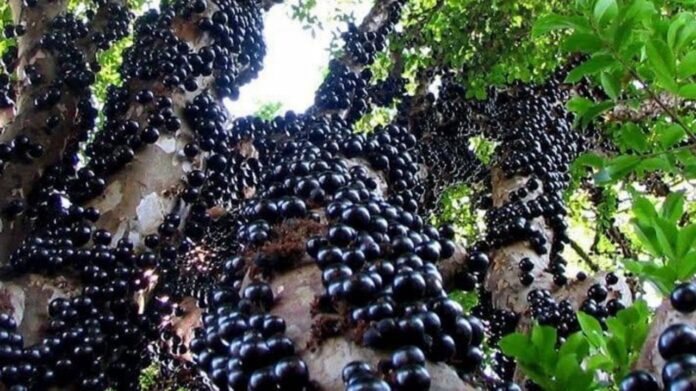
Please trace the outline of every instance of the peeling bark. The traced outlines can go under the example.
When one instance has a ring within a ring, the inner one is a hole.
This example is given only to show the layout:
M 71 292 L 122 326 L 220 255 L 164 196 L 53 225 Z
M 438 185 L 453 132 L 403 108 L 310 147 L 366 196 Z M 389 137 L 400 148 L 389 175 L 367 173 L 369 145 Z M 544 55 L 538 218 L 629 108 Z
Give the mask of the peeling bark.
M 27 162 L 12 161 L 7 163 L 0 177 L 0 210 L 12 199 L 26 199 L 32 191 L 36 182 L 47 167 L 58 163 L 69 145 L 76 143 L 79 116 L 78 103 L 82 96 L 71 91 L 61 84 L 62 97 L 53 109 L 39 110 L 33 104 L 36 95 L 56 80 L 56 63 L 57 53 L 48 52 L 39 46 L 39 40 L 48 31 L 52 19 L 67 12 L 68 1 L 61 0 L 49 2 L 41 2 L 33 8 L 23 6 L 21 1 L 10 2 L 16 22 L 23 21 L 27 26 L 27 32 L 17 40 L 19 52 L 16 73 L 18 80 L 16 115 L 12 123 L 8 124 L 0 136 L 0 143 L 11 143 L 17 136 L 28 136 L 32 143 L 39 143 L 43 148 L 43 154 L 39 157 Z M 9 256 L 30 229 L 31 222 L 27 216 L 20 216 L 12 220 L 0 213 L 0 264 L 6 263 Z M 82 53 L 85 64 L 96 63 L 97 44 L 91 40 L 92 34 L 105 32 L 109 17 L 109 4 L 126 4 L 126 0 L 111 0 L 99 7 L 90 27 L 90 33 L 76 45 Z M 29 65 L 35 65 L 44 76 L 44 80 L 37 84 L 31 84 L 24 70 Z M 60 116 L 60 123 L 50 131 L 44 129 L 45 120 L 55 114 Z M 90 95 L 90 90 L 84 90 L 85 97 Z

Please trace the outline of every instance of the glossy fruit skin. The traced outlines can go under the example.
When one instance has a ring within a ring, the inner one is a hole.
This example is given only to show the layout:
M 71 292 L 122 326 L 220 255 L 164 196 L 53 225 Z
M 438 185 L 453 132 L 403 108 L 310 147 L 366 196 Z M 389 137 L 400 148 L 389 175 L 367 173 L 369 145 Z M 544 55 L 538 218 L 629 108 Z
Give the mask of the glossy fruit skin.
M 670 295 L 670 302 L 673 308 L 683 313 L 690 313 L 696 310 L 696 283 L 692 282 L 679 284 Z
M 662 369 L 662 378 L 663 384 L 668 385 L 687 375 L 696 373 L 696 355 L 680 355 L 682 356 L 677 356 L 666 362 Z
M 677 379 L 668 385 L 665 389 L 665 391 L 696 391 L 696 374 L 692 373 L 684 376 Z
M 674 324 L 667 327 L 661 334 L 658 341 L 658 349 L 660 354 L 666 361 L 683 354 L 696 354 L 696 330 L 693 326 L 685 324 Z
M 636 371 L 629 373 L 626 378 L 623 379 L 619 385 L 619 391 L 660 391 L 660 387 L 655 378 L 650 374 L 644 371 Z

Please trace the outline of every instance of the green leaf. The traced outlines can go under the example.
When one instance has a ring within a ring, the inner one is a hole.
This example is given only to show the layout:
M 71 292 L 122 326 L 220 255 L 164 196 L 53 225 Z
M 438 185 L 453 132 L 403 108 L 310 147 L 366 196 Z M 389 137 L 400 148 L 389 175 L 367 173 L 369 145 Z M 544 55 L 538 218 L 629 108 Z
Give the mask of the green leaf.
M 563 51 L 572 52 L 579 52 L 591 54 L 596 52 L 603 48 L 603 43 L 600 38 L 593 34 L 579 31 L 577 31 L 565 38 L 562 44 Z
M 524 374 L 533 381 L 539 385 L 542 389 L 547 390 L 554 390 L 558 389 L 554 386 L 554 382 L 550 378 L 549 374 L 542 369 L 537 363 L 519 363 L 519 366 Z
M 658 217 L 653 219 L 653 224 L 658 242 L 663 253 L 670 259 L 676 259 L 675 254 L 675 250 L 677 238 L 677 230 L 675 224 Z
M 696 223 L 692 223 L 680 229 L 677 240 L 676 253 L 677 257 L 680 258 L 684 257 L 692 248 L 696 242 Z
M 679 31 L 685 26 L 686 20 L 678 15 L 674 19 L 670 25 L 668 30 L 667 37 L 667 43 L 672 50 L 676 52 L 676 39 Z
M 592 346 L 599 348 L 603 347 L 605 343 L 603 337 L 603 331 L 601 325 L 598 320 L 591 316 L 583 312 L 578 312 L 577 317 L 582 331 L 585 335 Z
M 557 383 L 562 384 L 570 384 L 572 381 L 572 379 L 583 372 L 577 357 L 573 354 L 560 357 L 556 366 L 555 375 Z
M 586 61 L 569 72 L 566 78 L 566 82 L 571 83 L 577 82 L 587 75 L 595 74 L 615 64 L 614 58 L 608 54 L 596 54 Z
M 680 259 L 677 266 L 679 280 L 684 281 L 691 280 L 696 272 L 696 251 L 692 251 L 687 254 Z
M 455 301 L 461 305 L 465 311 L 469 311 L 478 305 L 479 299 L 478 293 L 474 291 L 470 292 L 466 292 L 461 290 L 454 290 L 449 294 L 449 298 Z
M 605 168 L 598 173 L 595 179 L 600 183 L 615 181 L 622 178 L 630 173 L 641 161 L 640 157 L 633 155 L 621 155 L 611 160 Z
M 578 96 L 576 96 L 568 101 L 567 106 L 568 110 L 575 113 L 579 116 L 584 115 L 587 110 L 594 105 L 594 102 L 586 98 Z
M 680 125 L 674 124 L 666 128 L 665 128 L 660 132 L 657 135 L 658 140 L 663 149 L 667 149 L 671 147 L 677 143 L 687 135 L 683 128 Z
M 628 122 L 621 127 L 620 132 L 620 139 L 621 143 L 634 150 L 641 153 L 645 152 L 648 148 L 648 143 L 647 138 L 645 134 L 641 129 L 641 128 L 632 122 Z
M 648 159 L 643 159 L 636 169 L 637 170 L 643 172 L 650 172 L 662 170 L 667 170 L 670 168 L 670 164 L 665 156 L 656 156 Z
M 672 223 L 676 224 L 681 217 L 684 211 L 684 192 L 671 192 L 666 198 L 662 205 L 660 210 L 660 214 L 663 218 Z
M 513 357 L 523 363 L 530 362 L 530 363 L 535 361 L 535 350 L 532 344 L 526 335 L 519 333 L 511 333 L 502 338 L 499 343 L 499 346 L 504 354 L 508 356 Z
M 679 88 L 678 94 L 682 97 L 689 100 L 696 100 L 696 83 L 690 83 Z
M 625 268 L 643 279 L 649 281 L 663 294 L 668 296 L 674 287 L 674 281 L 676 280 L 677 276 L 670 268 L 662 267 L 651 261 L 641 261 L 625 260 L 623 261 Z
M 632 33 L 635 22 L 634 20 L 624 18 L 624 21 L 619 24 L 614 33 L 613 41 L 615 48 L 619 51 L 628 43 Z
M 586 369 L 589 371 L 602 370 L 607 371 L 611 371 L 613 367 L 613 363 L 611 359 L 604 355 L 594 355 L 589 358 L 586 363 Z
M 595 168 L 600 168 L 604 166 L 604 162 L 603 158 L 591 152 L 585 152 L 578 157 L 573 163 L 574 165 L 581 166 L 585 166 Z
M 682 12 L 675 17 L 669 27 L 667 35 L 667 40 L 668 44 L 674 53 L 679 53 L 681 49 L 696 37 L 696 22 L 692 13 Z
M 589 344 L 584 334 L 580 332 L 577 332 L 570 335 L 563 344 L 559 350 L 559 358 L 567 355 L 574 355 L 582 359 L 589 354 Z
M 531 337 L 532 344 L 536 347 L 538 353 L 537 356 L 537 360 L 540 360 L 545 369 L 550 370 L 557 356 L 555 349 L 557 338 L 557 332 L 555 328 L 548 326 L 541 326 L 535 325 L 532 330 Z
M 653 39 L 646 44 L 646 52 L 649 62 L 659 81 L 667 88 L 674 91 L 677 88 L 674 80 L 676 76 L 676 65 L 673 53 L 667 44 L 662 39 Z
M 650 224 L 655 216 L 657 216 L 657 211 L 653 203 L 644 197 L 638 196 L 633 199 L 632 212 L 634 217 L 641 223 L 646 224 Z
M 588 126 L 594 119 L 606 111 L 607 111 L 614 107 L 614 102 L 610 101 L 604 101 L 596 104 L 588 108 L 584 113 L 581 118 L 581 126 L 584 127 Z
M 625 339 L 627 330 L 626 326 L 619 317 L 608 317 L 605 322 L 610 333 L 616 338 Z
M 623 364 L 628 362 L 628 354 L 627 349 L 623 340 L 618 338 L 610 338 L 607 342 L 607 350 L 610 356 L 615 364 Z
M 600 78 L 601 84 L 604 90 L 607 94 L 612 100 L 617 100 L 619 95 L 621 92 L 621 74 L 617 72 L 609 72 L 605 71 L 601 73 Z
M 679 77 L 683 79 L 687 79 L 696 73 L 696 50 L 692 50 L 685 55 L 680 62 L 677 68 L 677 72 Z
M 646 19 L 652 14 L 656 13 L 655 5 L 651 1 L 645 0 L 634 0 L 629 6 L 626 10 L 623 15 L 623 19 L 626 21 L 633 21 Z
M 555 14 L 549 14 L 538 19 L 534 24 L 532 28 L 532 37 L 537 38 L 552 31 L 563 29 L 571 29 L 580 31 L 584 31 L 588 30 L 587 22 L 580 17 L 572 17 Z
M 598 0 L 595 6 L 593 14 L 596 20 L 601 22 L 608 19 L 612 19 L 616 17 L 618 13 L 618 6 L 616 0 Z
M 656 236 L 655 229 L 648 224 L 643 224 L 637 221 L 633 221 L 634 225 L 634 230 L 641 244 L 645 247 L 648 252 L 657 257 L 662 257 L 665 255 L 662 251 Z

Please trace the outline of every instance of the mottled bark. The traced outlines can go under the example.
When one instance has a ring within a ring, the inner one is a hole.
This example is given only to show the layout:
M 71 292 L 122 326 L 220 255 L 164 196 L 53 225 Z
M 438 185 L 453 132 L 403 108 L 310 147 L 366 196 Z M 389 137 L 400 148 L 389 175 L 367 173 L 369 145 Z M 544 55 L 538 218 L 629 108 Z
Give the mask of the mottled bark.
M 67 147 L 76 142 L 79 117 L 78 102 L 83 96 L 70 90 L 64 84 L 60 86 L 62 94 L 60 101 L 53 107 L 41 110 L 34 107 L 34 99 L 60 76 L 56 72 L 58 53 L 46 50 L 39 46 L 39 40 L 48 31 L 52 19 L 67 12 L 68 1 L 60 0 L 49 2 L 39 2 L 37 6 L 30 8 L 23 6 L 21 1 L 11 1 L 15 23 L 20 22 L 27 24 L 27 32 L 18 39 L 17 90 L 16 115 L 0 135 L 0 143 L 10 144 L 17 136 L 28 136 L 32 142 L 43 146 L 43 155 L 26 162 L 14 161 L 7 163 L 0 177 L 0 209 L 4 209 L 11 199 L 26 199 L 33 189 L 37 180 L 48 166 L 59 163 Z M 28 232 L 31 222 L 24 216 L 10 219 L 0 213 L 0 264 L 6 264 L 10 255 Z M 95 42 L 91 40 L 92 34 L 105 32 L 110 17 L 108 4 L 126 5 L 126 0 L 112 0 L 99 7 L 89 27 L 90 31 L 87 36 L 76 43 L 76 47 L 81 51 L 85 64 L 96 63 L 96 56 L 99 49 Z M 29 65 L 35 66 L 44 77 L 40 83 L 31 84 L 24 70 Z M 45 123 L 48 117 L 58 114 L 61 122 L 51 130 L 45 129 Z M 85 89 L 85 97 L 91 93 Z
M 53 18 L 67 10 L 67 1 L 41 2 L 33 8 L 28 8 L 23 5 L 21 0 L 14 0 L 9 3 L 12 9 L 14 23 L 24 23 L 27 28 L 26 33 L 17 39 L 18 45 L 18 57 L 15 71 L 17 78 L 15 112 L 10 123 L 6 124 L 0 135 L 0 143 L 9 144 L 18 135 L 26 135 L 34 142 L 41 144 L 44 148 L 43 156 L 26 163 L 14 161 L 7 163 L 0 177 L 0 211 L 13 199 L 26 197 L 33 183 L 40 175 L 42 168 L 56 160 L 67 142 L 70 126 L 76 116 L 77 99 L 73 97 L 66 97 L 51 111 L 38 111 L 33 104 L 34 95 L 50 84 L 55 78 L 55 59 L 52 54 L 38 47 L 38 41 L 47 30 Z M 0 264 L 5 264 L 11 253 L 27 232 L 28 222 L 20 219 L 13 221 L 0 213 Z M 48 134 L 42 129 L 45 119 L 54 112 L 61 116 L 62 122 L 53 134 Z M 23 69 L 30 64 L 36 66 L 44 76 L 43 82 L 36 84 L 30 83 Z

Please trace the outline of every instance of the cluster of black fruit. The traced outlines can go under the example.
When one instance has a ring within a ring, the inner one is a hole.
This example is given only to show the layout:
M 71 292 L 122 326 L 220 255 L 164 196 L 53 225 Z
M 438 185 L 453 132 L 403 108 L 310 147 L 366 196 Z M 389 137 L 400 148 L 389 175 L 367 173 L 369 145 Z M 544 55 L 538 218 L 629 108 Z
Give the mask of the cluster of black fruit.
M 265 48 L 261 35 L 261 11 L 252 3 L 224 1 L 210 2 L 202 1 L 195 4 L 180 2 L 164 5 L 160 11 L 150 10 L 136 22 L 134 45 L 126 50 L 121 73 L 126 82 L 122 88 L 110 88 L 105 107 L 107 132 L 100 132 L 87 148 L 88 168 L 98 176 L 108 175 L 131 161 L 136 152 L 146 144 L 156 143 L 162 133 L 175 133 L 181 126 L 178 110 L 167 95 L 167 89 L 188 92 L 199 92 L 199 101 L 191 104 L 185 116 L 190 119 L 196 140 L 185 147 L 183 153 L 189 159 L 194 160 L 201 151 L 208 152 L 216 145 L 223 145 L 226 136 L 219 123 L 226 120 L 220 103 L 222 98 L 236 95 L 238 86 L 248 81 L 259 71 Z M 210 41 L 209 45 L 194 49 L 185 40 L 186 36 L 180 37 L 181 29 L 193 23 Z M 127 112 L 135 103 L 146 108 L 140 118 L 128 118 Z M 84 191 L 79 198 L 92 198 L 94 192 Z
M 377 82 L 369 87 L 369 95 L 372 102 L 379 106 L 386 107 L 390 107 L 397 97 L 403 96 L 406 92 L 407 79 L 402 77 L 397 77 L 389 74 L 385 79 Z
M 24 129 L 27 134 L 35 131 L 50 134 L 65 120 L 64 115 L 55 109 L 56 105 L 65 94 L 71 94 L 79 101 L 77 109 L 78 119 L 73 125 L 77 139 L 85 139 L 87 134 L 94 126 L 97 113 L 91 101 L 90 85 L 95 82 L 95 73 L 98 69 L 98 64 L 88 64 L 85 58 L 85 51 L 91 44 L 105 49 L 115 40 L 123 37 L 129 33 L 129 23 L 132 17 L 125 7 L 110 3 L 108 10 L 111 14 L 109 19 L 112 30 L 108 33 L 109 39 L 97 42 L 83 42 L 89 40 L 90 34 L 102 34 L 98 30 L 104 26 L 95 26 L 91 29 L 87 22 L 76 17 L 72 14 L 59 15 L 50 21 L 48 29 L 38 41 L 34 50 L 41 50 L 49 53 L 56 60 L 53 80 L 49 80 L 37 64 L 28 64 L 23 71 L 32 89 L 26 89 L 32 93 L 34 108 L 42 112 L 42 128 L 29 131 Z M 26 135 L 19 135 L 10 143 L 1 146 L 3 151 L 0 166 L 11 161 L 26 163 L 43 155 L 43 146 L 37 142 L 32 142 Z M 16 206 L 24 200 L 17 200 L 5 210 L 12 216 L 22 210 Z M 15 30 L 23 25 L 17 25 Z
M 315 100 L 315 107 L 328 111 L 336 111 L 349 109 L 356 93 L 366 95 L 367 80 L 369 76 L 368 70 L 360 73 L 354 73 L 345 63 L 335 59 L 330 61 L 329 66 L 329 75 L 326 77 L 317 93 Z
M 372 63 L 376 54 L 383 49 L 386 43 L 388 34 L 392 32 L 401 15 L 401 10 L 405 1 L 400 0 L 388 4 L 387 20 L 379 25 L 376 30 L 368 27 L 367 31 L 358 27 L 351 23 L 343 36 L 345 43 L 343 49 L 345 53 L 343 59 L 333 59 L 329 65 L 329 73 L 317 92 L 315 100 L 315 109 L 322 111 L 340 111 L 350 109 L 345 118 L 351 123 L 360 118 L 369 109 L 369 81 L 373 74 L 368 70 L 361 67 Z
M 658 391 L 662 389 L 669 391 L 682 391 L 693 390 L 696 386 L 696 327 L 689 323 L 676 323 L 667 326 L 659 336 L 657 347 L 660 355 L 665 361 L 661 375 L 663 389 L 651 373 L 641 370 L 632 371 L 619 385 L 620 391 Z M 696 283 L 690 282 L 678 285 L 670 296 L 670 301 L 673 308 L 682 314 L 691 315 L 696 311 Z
M 2 54 L 2 64 L 10 73 L 14 70 L 17 64 L 18 56 L 18 49 L 16 45 L 8 46 Z
M 567 298 L 557 303 L 548 290 L 534 290 L 528 293 L 528 301 L 531 307 L 533 318 L 543 325 L 549 325 L 556 328 L 560 336 L 565 337 L 579 330 L 579 326 L 573 305 Z M 606 286 L 599 283 L 591 285 L 587 292 L 587 297 L 581 304 L 579 310 L 598 319 L 604 325 L 607 317 L 614 316 L 625 307 L 618 298 L 609 298 L 610 288 L 618 282 L 618 277 L 612 273 L 606 275 Z M 582 274 L 578 280 L 584 279 Z
M 395 196 L 393 202 L 385 201 L 380 194 L 379 179 L 361 166 L 348 167 L 347 161 L 337 158 L 367 158 L 374 170 L 386 173 L 404 169 L 403 159 L 416 144 L 409 136 L 409 145 L 402 144 L 407 132 L 393 125 L 363 138 L 365 145 L 375 144 L 380 147 L 363 150 L 353 147 L 336 150 L 335 144 L 350 146 L 361 139 L 347 132 L 341 135 L 333 125 L 331 133 L 309 132 L 308 140 L 302 143 L 296 139 L 280 152 L 288 156 L 270 175 L 272 194 L 293 207 L 284 213 L 282 207 L 276 207 L 262 191 L 263 203 L 258 203 L 250 219 L 267 218 L 302 217 L 307 213 L 305 203 L 315 206 L 325 205 L 325 214 L 331 223 L 326 237 L 314 237 L 307 242 L 307 250 L 322 270 L 323 281 L 331 302 L 345 302 L 351 309 L 349 316 L 351 323 L 368 325 L 362 339 L 366 345 L 376 348 L 396 348 L 405 340 L 419 345 L 432 360 L 443 361 L 457 357 L 464 369 L 473 370 L 483 357 L 477 347 L 484 335 L 480 323 L 461 314 L 461 307 L 446 298 L 435 262 L 453 255 L 454 248 L 451 238 L 444 237 L 435 229 L 424 224 L 421 217 L 396 204 L 400 200 L 416 201 L 415 195 Z M 268 235 L 264 222 L 253 221 L 245 230 L 245 239 L 252 241 L 259 235 L 259 245 Z M 401 154 L 388 153 L 400 146 Z M 391 178 L 392 186 L 400 179 Z M 340 142 L 341 137 L 349 143 Z
M 374 391 L 409 390 L 428 390 L 432 381 L 430 375 L 425 367 L 426 357 L 420 349 L 414 346 L 405 346 L 393 352 L 389 359 L 382 360 L 379 364 L 379 374 L 367 363 L 359 361 L 351 362 L 345 366 L 342 372 L 342 378 L 346 386 L 347 391 L 369 390 Z M 386 383 L 382 378 L 390 380 Z
M 126 6 L 116 1 L 110 0 L 92 0 L 97 10 L 87 10 L 85 13 L 92 33 L 88 37 L 91 42 L 99 49 L 106 50 L 115 42 L 126 37 L 130 31 L 130 25 L 133 15 Z
M 478 205 L 486 210 L 487 233 L 485 240 L 476 244 L 472 249 L 485 252 L 519 241 L 527 241 L 538 254 L 550 254 L 551 263 L 545 270 L 534 270 L 534 265 L 529 259 L 520 263 L 520 285 L 529 286 L 534 282 L 534 276 L 546 272 L 553 274 L 555 282 L 559 285 L 565 284 L 565 260 L 558 255 L 566 240 L 565 206 L 559 192 L 567 185 L 568 177 L 566 173 L 571 160 L 579 151 L 578 139 L 570 130 L 570 118 L 561 106 L 568 94 L 558 88 L 558 75 L 542 86 L 518 85 L 508 91 L 491 92 L 487 101 L 467 103 L 464 98 L 465 90 L 450 83 L 444 84 L 440 94 L 451 99 L 439 99 L 433 104 L 443 121 L 435 126 L 426 122 L 421 129 L 422 134 L 434 133 L 443 135 L 447 140 L 463 139 L 481 133 L 498 141 L 494 164 L 502 170 L 505 177 L 529 176 L 524 186 L 508 194 L 506 203 L 498 208 L 493 208 L 491 195 L 483 195 Z M 470 272 L 456 278 L 465 289 L 472 290 L 475 286 L 474 281 L 481 281 L 486 268 L 470 268 Z M 545 218 L 554 231 L 553 243 L 549 243 L 544 233 L 533 225 L 532 221 L 538 218 Z
M 482 180 L 487 175 L 487 168 L 470 148 L 470 137 L 481 134 L 482 125 L 480 118 L 473 116 L 474 112 L 490 111 L 491 101 L 482 101 L 466 99 L 466 90 L 458 84 L 453 75 L 445 72 L 441 77 L 442 83 L 439 87 L 437 97 L 431 92 L 418 99 L 413 99 L 408 96 L 404 97 L 398 108 L 398 121 L 409 124 L 411 133 L 417 137 L 417 147 L 424 169 L 421 180 L 424 191 L 421 201 L 421 208 L 439 214 L 441 205 L 440 198 L 446 189 L 453 185 L 464 184 L 472 185 Z M 434 71 L 428 70 L 422 78 L 435 76 Z
M 374 348 L 394 348 L 406 341 L 421 347 L 432 361 L 446 361 L 456 357 L 466 369 L 471 370 L 480 362 L 481 354 L 477 349 L 480 339 L 473 337 L 472 322 L 461 314 L 461 307 L 447 298 L 435 263 L 452 255 L 454 247 L 449 238 L 442 237 L 437 230 L 424 224 L 421 217 L 383 200 L 363 170 L 343 170 L 344 175 L 351 174 L 345 189 L 336 193 L 326 208 L 326 215 L 331 223 L 327 236 L 314 238 L 307 243 L 308 251 L 323 272 L 323 280 L 328 296 L 335 302 L 345 302 L 351 310 L 349 316 L 352 324 L 364 324 L 368 326 L 363 335 L 363 343 Z
M 171 315 L 173 308 L 167 310 L 151 305 L 141 311 L 133 297 L 152 284 L 155 277 L 151 272 L 151 255 L 147 253 L 136 254 L 133 244 L 123 238 L 113 247 L 111 234 L 103 230 L 94 230 L 83 222 L 98 218 L 98 212 L 75 206 L 57 206 L 53 212 L 74 224 L 54 228 L 53 238 L 31 235 L 22 248 L 13 258 L 13 266 L 16 272 L 25 270 L 27 261 L 53 271 L 70 268 L 76 272 L 82 292 L 72 297 L 53 299 L 48 309 L 49 319 L 44 338 L 37 344 L 25 347 L 20 344 L 12 349 L 13 363 L 2 367 L 2 382 L 13 390 L 34 390 L 73 386 L 86 390 L 102 390 L 110 384 L 122 390 L 135 388 L 147 342 L 157 335 L 157 328 L 163 316 Z M 14 367 L 21 368 L 21 375 L 11 376 Z
M 188 175 L 188 186 L 183 195 L 192 199 L 198 197 L 209 207 L 213 205 L 223 205 L 228 209 L 233 209 L 243 200 L 248 197 L 247 192 L 260 190 L 256 187 L 262 179 L 261 174 L 266 166 L 272 166 L 281 140 L 288 138 L 308 138 L 314 141 L 320 141 L 338 130 L 329 128 L 328 123 L 317 124 L 322 121 L 311 117 L 302 118 L 289 111 L 284 117 L 278 117 L 271 121 L 264 121 L 249 117 L 235 120 L 229 133 L 227 153 L 219 152 L 218 162 L 226 161 L 226 168 L 220 172 L 204 173 L 211 180 L 203 184 L 201 172 L 195 171 Z M 355 73 L 347 65 L 348 59 L 331 62 L 331 73 L 317 95 L 317 102 L 325 101 L 325 94 L 344 97 L 342 108 L 354 107 L 356 100 L 365 102 L 360 109 L 353 108 L 346 116 L 354 120 L 367 110 L 367 87 L 371 73 L 367 71 Z M 283 217 L 295 217 L 302 216 L 306 207 L 300 199 L 292 198 L 279 203 L 267 199 L 260 203 L 269 214 L 267 218 L 274 222 Z M 224 217 L 226 227 L 207 231 L 205 242 L 214 247 L 219 254 L 234 253 L 240 247 L 229 240 L 224 232 L 236 231 L 229 226 L 237 226 L 240 221 Z M 327 144 L 327 148 L 334 152 L 341 150 L 347 155 L 362 154 L 366 148 L 375 156 L 383 154 L 377 144 L 364 145 L 365 137 Z M 268 238 L 270 231 L 269 222 L 251 224 L 249 220 L 239 238 L 243 243 L 259 245 Z M 323 202 L 326 197 L 325 190 L 317 189 L 313 181 L 301 181 L 298 191 L 306 196 L 310 193 L 314 202 Z M 375 40 L 384 39 L 391 27 L 381 27 L 378 32 L 365 37 Z M 385 25 L 391 26 L 397 21 L 400 7 L 392 5 L 390 19 Z M 403 158 L 398 163 L 394 176 L 400 179 L 406 169 Z M 321 114 L 332 108 L 318 103 L 314 109 Z M 197 274 L 193 279 L 198 281 L 211 280 Z M 346 79 L 351 90 L 348 94 L 344 90 Z M 414 209 L 417 205 L 411 200 L 408 207 Z M 344 132 L 347 124 L 343 123 L 338 128 Z M 415 173 L 415 166 L 411 165 L 407 171 Z M 370 42 L 363 39 L 359 45 L 366 45 Z M 345 45 L 357 45 L 351 39 Z M 222 279 L 228 279 L 229 275 L 223 272 Z M 251 215 L 247 212 L 243 217 L 249 219 Z M 407 180 L 414 176 L 409 172 Z M 189 280 L 184 285 L 191 285 Z M 406 186 L 412 185 L 410 180 Z M 389 154 L 395 154 L 393 149 Z
M 0 68 L 0 110 L 5 110 L 14 107 L 15 102 L 14 101 L 16 97 L 13 86 L 12 87 L 10 76 L 3 72 Z
M 49 310 L 51 319 L 43 341 L 33 346 L 15 348 L 15 365 L 28 365 L 27 376 L 0 378 L 14 390 L 75 386 L 84 389 L 101 390 L 110 385 L 119 389 L 136 389 L 140 369 L 147 364 L 147 346 L 167 331 L 161 325 L 174 314 L 183 315 L 177 305 L 181 290 L 171 282 L 178 276 L 177 261 L 191 250 L 192 237 L 184 237 L 178 245 L 173 241 L 182 221 L 177 213 L 168 214 L 156 233 L 143 238 L 144 250 L 138 251 L 135 245 L 125 238 L 113 243 L 109 231 L 93 229 L 100 216 L 97 210 L 78 206 L 82 202 L 101 193 L 105 187 L 103 176 L 133 157 L 135 149 L 128 144 L 155 142 L 154 131 L 158 129 L 176 130 L 181 121 L 174 116 L 172 99 L 155 93 L 156 88 L 142 88 L 131 92 L 127 89 L 111 88 L 109 101 L 105 107 L 107 123 L 89 153 L 91 158 L 86 167 L 74 171 L 77 161 L 71 158 L 46 170 L 38 192 L 42 194 L 36 227 L 12 256 L 11 265 L 15 274 L 30 271 L 49 274 L 70 270 L 75 272 L 82 287 L 81 293 L 69 299 L 53 300 Z M 253 40 L 217 42 L 194 53 L 186 43 L 164 32 L 172 27 L 174 12 L 167 7 L 161 15 L 147 14 L 139 20 L 135 46 L 145 49 L 155 42 L 162 53 L 168 53 L 165 48 L 173 46 L 186 55 L 183 64 L 190 59 L 205 56 L 208 65 L 219 55 L 217 76 L 231 75 L 246 68 L 253 68 L 251 56 L 238 65 L 229 48 L 258 49 Z M 207 87 L 186 109 L 185 118 L 195 132 L 196 142 L 185 148 L 192 160 L 196 155 L 191 150 L 210 151 L 226 138 L 220 125 L 226 118 L 218 103 L 209 95 Z M 252 37 L 260 37 L 260 11 L 256 5 L 226 2 L 208 3 L 202 1 L 203 6 L 215 7 L 230 18 L 216 16 L 212 27 L 220 41 L 231 34 L 224 22 Z M 131 53 L 122 69 L 127 74 L 132 72 L 125 84 L 145 86 L 152 81 L 144 77 L 151 71 L 144 62 L 134 65 L 140 53 Z M 209 153 L 203 170 L 188 177 L 215 186 L 221 182 L 209 181 L 212 174 L 225 168 L 214 153 Z M 131 106 L 146 105 L 146 126 L 123 117 Z M 187 350 L 181 340 L 168 333 L 166 339 L 174 352 L 183 353 Z M 206 215 L 204 204 L 195 199 L 190 208 L 189 216 Z M 145 291 L 154 298 L 140 308 L 135 299 Z M 57 22 L 61 30 L 73 25 L 64 18 Z M 215 91 L 219 93 L 226 83 L 216 83 Z M 57 41 L 54 37 L 45 42 L 54 45 Z M 174 5 L 183 15 L 187 9 Z M 34 358 L 34 351 L 42 352 Z
M 419 121 L 414 128 L 424 141 L 436 134 L 453 145 L 461 145 L 461 150 L 467 151 L 470 137 L 480 135 L 498 142 L 491 165 L 501 171 L 501 178 L 528 177 L 523 186 L 506 195 L 503 204 L 493 208 L 493 194 L 482 194 L 476 204 L 486 210 L 487 231 L 485 239 L 472 246 L 465 270 L 455 277 L 457 287 L 470 291 L 480 289 L 488 268 L 488 262 L 483 262 L 477 254 L 489 252 L 515 242 L 525 241 L 539 255 L 548 254 L 550 262 L 543 270 L 537 269 L 531 260 L 525 259 L 519 264 L 519 286 L 531 291 L 535 277 L 547 273 L 552 274 L 554 282 L 559 286 L 566 284 L 565 261 L 559 254 L 567 240 L 565 217 L 566 211 L 560 192 L 567 186 L 569 178 L 567 172 L 569 164 L 582 148 L 579 137 L 571 131 L 571 118 L 563 106 L 569 95 L 560 85 L 562 70 L 543 85 L 531 85 L 517 84 L 504 91 L 489 91 L 489 97 L 483 101 L 466 100 L 466 91 L 449 75 L 444 75 L 438 98 L 434 96 L 421 102 L 425 107 L 421 112 L 423 117 L 434 112 L 431 120 Z M 575 329 L 576 319 L 568 303 L 557 303 L 541 290 L 528 294 L 533 314 L 543 322 Z M 484 297 L 476 313 L 490 321 L 490 337 L 494 341 L 515 329 L 520 316 L 508 310 L 492 308 L 492 301 Z M 515 364 L 498 354 L 499 365 L 495 365 L 502 378 L 510 378 Z M 476 158 L 471 158 L 472 163 L 461 165 L 473 170 L 465 173 L 463 180 L 476 180 L 477 174 L 490 174 L 485 170 L 477 170 Z M 544 219 L 553 231 L 553 242 L 532 222 L 536 219 Z M 414 102 L 407 102 L 406 108 L 412 111 Z M 428 187 L 438 187 L 437 182 Z
M 284 335 L 286 325 L 283 319 L 266 313 L 273 305 L 274 299 L 271 287 L 267 283 L 256 282 L 248 285 L 238 294 L 232 289 L 220 289 L 212 293 L 209 308 L 203 319 L 203 329 L 197 329 L 197 338 L 191 341 L 190 347 L 197 365 L 207 373 L 213 384 L 221 390 L 248 390 L 252 391 L 285 390 L 304 390 L 309 382 L 309 373 L 306 364 L 296 356 L 293 342 Z
M 265 47 L 261 34 L 262 22 L 260 9 L 252 4 L 224 0 L 211 3 L 202 0 L 192 3 L 179 1 L 163 6 L 159 12 L 152 10 L 136 25 L 136 33 L 138 38 L 126 54 L 122 75 L 126 81 L 133 78 L 145 81 L 156 79 L 161 80 L 165 86 L 182 88 L 188 91 L 194 91 L 200 88 L 213 88 L 220 97 L 237 96 L 237 86 L 251 79 L 261 69 L 261 61 L 265 53 Z M 177 36 L 177 29 L 183 21 L 189 22 L 194 21 L 199 31 L 208 35 L 212 44 L 194 51 Z M 214 75 L 214 83 L 209 86 L 199 86 L 197 77 Z M 217 9 L 211 10 L 214 5 Z

